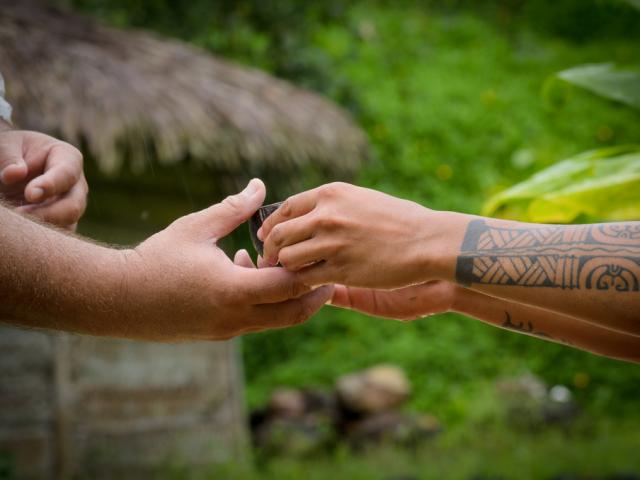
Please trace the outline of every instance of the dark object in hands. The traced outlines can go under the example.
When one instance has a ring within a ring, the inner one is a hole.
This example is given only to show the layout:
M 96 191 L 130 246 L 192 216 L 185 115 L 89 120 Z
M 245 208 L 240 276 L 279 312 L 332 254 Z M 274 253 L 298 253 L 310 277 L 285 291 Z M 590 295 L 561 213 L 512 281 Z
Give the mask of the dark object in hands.
M 249 227 L 251 239 L 255 249 L 262 257 L 263 253 L 263 242 L 258 239 L 257 232 L 266 218 L 276 211 L 283 202 L 278 202 L 272 204 L 261 206 L 249 220 Z

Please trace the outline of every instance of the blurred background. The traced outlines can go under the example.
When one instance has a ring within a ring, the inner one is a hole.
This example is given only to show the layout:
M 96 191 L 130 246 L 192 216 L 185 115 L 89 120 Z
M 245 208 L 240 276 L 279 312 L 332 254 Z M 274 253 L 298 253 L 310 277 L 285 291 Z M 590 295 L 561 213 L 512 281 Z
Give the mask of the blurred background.
M 539 221 L 569 222 L 640 219 L 640 111 L 640 6 L 636 0 L 337 1 L 309 2 L 286 0 L 68 0 L 53 2 L 0 2 L 0 64 L 17 124 L 51 133 L 83 147 L 91 192 L 88 211 L 78 230 L 86 236 L 118 244 L 136 243 L 183 214 L 216 202 L 256 175 L 266 180 L 269 202 L 329 181 L 344 180 L 414 200 L 432 208 Z M 640 479 L 640 367 L 490 327 L 459 315 L 445 314 L 403 324 L 327 307 L 306 324 L 289 330 L 248 335 L 239 342 L 209 346 L 150 346 L 56 336 L 16 341 L 18 333 L 5 333 L 5 382 L 1 401 L 7 409 L 0 427 L 0 478 L 54 475 L 93 478 L 144 470 L 155 478 L 276 479 Z M 243 227 L 224 243 L 228 252 L 251 247 Z M 36 363 L 14 359 L 35 349 L 44 355 Z M 536 180 L 535 174 L 552 167 L 553 182 Z M 365 377 L 378 388 L 368 392 Z

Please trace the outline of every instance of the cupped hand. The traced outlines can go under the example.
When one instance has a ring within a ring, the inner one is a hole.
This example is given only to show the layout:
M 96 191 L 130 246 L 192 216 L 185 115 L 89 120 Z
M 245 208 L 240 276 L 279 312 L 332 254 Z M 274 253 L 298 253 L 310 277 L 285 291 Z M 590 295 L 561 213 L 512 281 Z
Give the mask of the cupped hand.
M 150 327 L 155 339 L 171 341 L 184 340 L 223 340 L 239 335 L 266 329 L 288 327 L 302 323 L 322 307 L 332 294 L 333 288 L 329 286 L 312 290 L 292 273 L 280 268 L 255 269 L 252 265 L 234 264 L 217 245 L 217 241 L 230 233 L 253 214 L 264 201 L 266 187 L 258 180 L 252 180 L 244 191 L 202 211 L 182 217 L 161 232 L 151 237 L 134 249 L 125 252 L 126 272 L 123 294 L 131 308 L 130 314 L 131 336 L 147 338 Z M 138 319 L 152 319 L 152 325 Z
M 45 222 L 73 230 L 86 208 L 88 186 L 83 171 L 83 158 L 79 150 L 67 143 L 38 132 L 15 130 L 0 131 L 0 196 L 16 207 L 17 211 L 33 216 Z
M 353 310 L 379 317 L 408 321 L 439 313 L 451 311 L 458 286 L 452 283 L 444 281 L 431 281 L 423 284 L 415 285 L 394 290 L 379 290 L 367 288 L 347 287 L 343 285 L 336 285 L 330 304 L 334 306 Z
M 433 266 L 427 263 L 437 250 L 427 251 L 428 240 L 438 228 L 433 228 L 437 214 L 413 202 L 393 197 L 377 191 L 342 183 L 333 183 L 290 197 L 265 221 L 258 234 L 264 241 L 265 259 L 272 265 L 279 263 L 289 270 L 297 272 L 304 281 L 311 285 L 335 283 L 352 286 L 389 289 L 420 283 L 433 278 Z

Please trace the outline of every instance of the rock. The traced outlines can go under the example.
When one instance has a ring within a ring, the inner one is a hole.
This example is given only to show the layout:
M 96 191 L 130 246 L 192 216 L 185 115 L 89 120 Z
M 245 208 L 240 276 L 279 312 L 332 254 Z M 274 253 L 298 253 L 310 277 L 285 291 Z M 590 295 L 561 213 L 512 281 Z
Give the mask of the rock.
M 400 368 L 389 365 L 378 365 L 362 372 L 346 375 L 337 380 L 336 387 L 337 394 L 340 402 L 346 409 L 363 414 L 371 414 L 390 410 L 402 404 L 409 396 L 411 389 L 410 384 L 405 374 Z
M 512 379 L 502 380 L 497 383 L 497 389 L 503 396 L 516 397 L 527 400 L 540 401 L 546 397 L 547 393 L 547 387 L 543 381 L 536 376 L 530 373 L 527 373 L 519 377 Z
M 545 384 L 538 378 L 531 374 L 526 374 L 518 378 L 498 382 L 497 387 L 501 408 L 505 412 L 507 420 L 514 426 L 531 430 L 536 430 L 551 425 L 568 425 L 577 417 L 579 410 L 572 398 L 571 391 L 565 386 L 559 384 L 548 390 Z
M 254 444 L 259 454 L 268 456 L 281 455 L 298 457 L 318 453 L 330 445 L 333 439 L 331 424 L 322 423 L 318 418 L 289 418 L 275 417 L 261 424 L 253 433 Z
M 573 400 L 571 391 L 565 385 L 556 385 L 550 389 L 548 396 L 541 409 L 541 415 L 544 422 L 548 425 L 568 425 L 574 421 L 580 412 L 578 407 Z
M 409 415 L 390 411 L 370 415 L 350 425 L 347 433 L 350 444 L 355 447 L 363 447 L 370 444 L 390 443 L 402 446 L 416 446 L 423 441 L 436 435 L 442 431 L 441 425 L 435 417 Z
M 306 404 L 305 395 L 299 390 L 284 388 L 274 390 L 268 402 L 268 410 L 270 415 L 291 418 L 300 417 L 306 412 Z

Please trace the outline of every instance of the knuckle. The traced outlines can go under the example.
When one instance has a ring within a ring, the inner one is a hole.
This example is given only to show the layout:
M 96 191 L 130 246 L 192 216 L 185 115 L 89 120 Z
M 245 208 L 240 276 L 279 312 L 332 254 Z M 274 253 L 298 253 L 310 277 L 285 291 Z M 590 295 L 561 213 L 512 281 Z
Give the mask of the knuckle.
M 333 182 L 322 186 L 321 193 L 325 198 L 329 198 L 338 196 L 344 193 L 348 184 L 341 182 Z
M 234 212 L 240 211 L 242 208 L 242 203 L 238 195 L 232 195 L 228 196 L 223 200 L 222 205 L 231 210 Z
M 79 219 L 82 215 L 83 211 L 83 206 L 78 203 L 74 203 L 67 207 L 64 215 L 66 223 L 73 223 Z
M 51 192 L 54 188 L 54 183 L 52 179 L 47 176 L 42 178 L 39 183 L 40 188 L 41 188 L 46 192 Z
M 281 246 L 284 241 L 284 237 L 282 224 L 277 224 L 279 225 L 274 226 L 271 231 L 269 237 L 270 237 L 270 241 L 273 245 L 277 247 Z
M 318 225 L 321 229 L 326 230 L 335 230 L 342 226 L 343 222 L 341 218 L 334 215 L 324 214 L 318 217 Z
M 325 245 L 324 249 L 327 253 L 336 263 L 340 264 L 342 261 L 340 254 L 342 250 L 342 245 L 338 240 L 333 239 L 333 240 L 329 242 Z
M 279 215 L 286 218 L 291 216 L 293 211 L 292 203 L 293 203 L 291 198 L 285 200 L 279 208 L 278 211 L 279 211 Z

